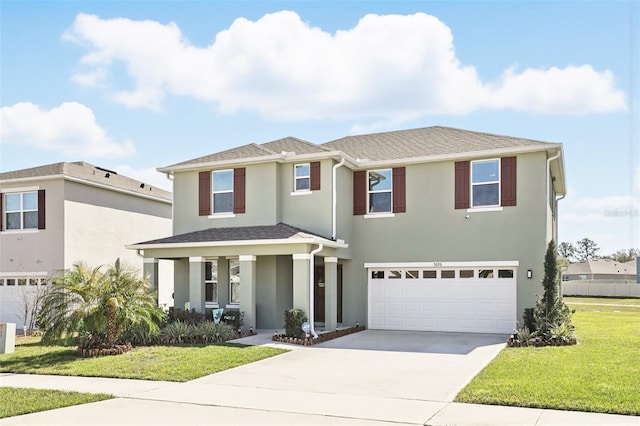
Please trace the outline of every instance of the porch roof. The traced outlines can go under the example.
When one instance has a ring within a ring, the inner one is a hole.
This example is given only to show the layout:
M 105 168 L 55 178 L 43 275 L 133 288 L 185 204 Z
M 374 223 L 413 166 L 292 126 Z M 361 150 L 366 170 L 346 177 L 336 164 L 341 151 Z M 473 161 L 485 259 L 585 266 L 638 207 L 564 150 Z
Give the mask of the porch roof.
M 345 248 L 349 246 L 340 240 L 334 241 L 314 233 L 283 223 L 279 223 L 275 225 L 211 228 L 133 244 L 125 246 L 130 249 L 170 248 L 204 246 L 262 245 L 269 244 L 322 244 L 327 247 L 340 248 Z

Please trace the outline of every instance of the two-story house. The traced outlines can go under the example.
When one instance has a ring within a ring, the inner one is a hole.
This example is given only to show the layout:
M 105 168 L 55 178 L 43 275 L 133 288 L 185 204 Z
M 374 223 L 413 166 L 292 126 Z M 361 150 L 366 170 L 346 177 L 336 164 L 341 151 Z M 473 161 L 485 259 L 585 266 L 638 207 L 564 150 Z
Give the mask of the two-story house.
M 283 310 L 293 307 L 305 310 L 316 326 L 329 330 L 358 323 L 373 329 L 453 331 L 511 333 L 526 307 L 534 307 L 536 294 L 542 294 L 543 260 L 547 244 L 556 234 L 557 201 L 565 195 L 565 179 L 561 144 L 440 127 L 415 129 L 346 137 L 319 145 L 290 137 L 268 143 L 247 145 L 158 169 L 174 178 L 174 220 L 172 236 L 131 245 L 148 259 L 172 259 L 175 264 L 175 303 L 204 311 L 208 306 L 243 310 L 245 327 L 274 329 L 283 327 Z
M 171 294 L 173 290 L 173 262 L 157 262 L 152 259 L 143 265 L 144 259 L 125 247 L 128 242 L 159 237 L 171 232 L 172 208 L 172 193 L 105 169 L 83 162 L 61 162 L 37 167 L 0 173 L 0 322 L 15 322 L 19 330 L 24 325 L 24 297 L 31 298 L 39 286 L 44 286 L 63 269 L 71 268 L 76 262 L 83 262 L 93 267 L 113 263 L 117 258 L 139 269 L 163 271 L 163 285 L 159 290 L 159 301 L 163 304 L 172 304 Z

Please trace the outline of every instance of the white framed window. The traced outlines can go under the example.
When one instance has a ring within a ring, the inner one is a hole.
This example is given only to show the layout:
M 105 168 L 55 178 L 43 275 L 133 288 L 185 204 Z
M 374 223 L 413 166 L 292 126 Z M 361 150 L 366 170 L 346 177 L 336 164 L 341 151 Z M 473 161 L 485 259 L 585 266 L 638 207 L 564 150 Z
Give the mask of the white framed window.
M 294 167 L 294 192 L 305 192 L 310 191 L 311 180 L 310 171 L 310 163 L 305 163 L 303 164 L 296 164 Z
M 240 265 L 239 260 L 229 260 L 229 304 L 239 304 L 240 300 Z
M 500 159 L 491 159 L 489 160 L 480 160 L 471 162 L 471 207 L 495 207 L 500 206 Z
M 218 263 L 217 260 L 214 260 L 205 262 L 205 304 L 218 304 L 218 298 L 217 275 L 217 267 Z
M 5 230 L 38 229 L 38 195 L 37 191 L 30 191 L 19 193 L 7 193 L 4 200 L 5 206 L 4 214 L 5 214 Z
M 212 171 L 212 214 L 228 214 L 233 213 L 233 190 L 234 174 L 233 170 Z
M 392 169 L 382 169 L 380 170 L 372 170 L 368 172 L 368 213 L 392 213 Z

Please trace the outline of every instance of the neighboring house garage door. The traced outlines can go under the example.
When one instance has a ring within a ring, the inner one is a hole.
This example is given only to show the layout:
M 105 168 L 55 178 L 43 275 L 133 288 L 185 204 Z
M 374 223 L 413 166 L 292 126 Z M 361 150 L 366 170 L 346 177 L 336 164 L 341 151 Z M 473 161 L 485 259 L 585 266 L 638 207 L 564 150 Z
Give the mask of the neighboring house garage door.
M 492 262 L 475 263 L 459 262 L 453 263 L 364 264 L 368 271 L 368 328 L 373 329 L 437 331 L 491 333 L 512 333 L 516 325 L 517 261 L 496 263 Z

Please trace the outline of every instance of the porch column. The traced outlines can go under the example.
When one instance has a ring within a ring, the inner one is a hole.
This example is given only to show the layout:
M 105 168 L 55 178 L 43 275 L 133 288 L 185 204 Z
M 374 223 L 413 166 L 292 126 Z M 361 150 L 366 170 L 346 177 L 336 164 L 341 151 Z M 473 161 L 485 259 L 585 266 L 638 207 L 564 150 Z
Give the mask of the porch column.
M 310 262 L 311 256 L 307 253 L 300 254 L 293 254 L 293 308 L 303 310 L 308 318 L 310 311 L 310 295 L 309 291 L 310 271 Z
M 325 330 L 330 331 L 337 329 L 337 261 L 338 261 L 337 257 L 324 257 L 325 267 Z
M 205 264 L 206 260 L 202 257 L 189 257 L 189 296 L 190 308 L 196 310 L 196 312 L 205 313 Z M 179 308 L 184 308 L 181 306 L 176 306 Z
M 244 313 L 244 322 L 243 329 L 248 329 L 251 327 L 256 331 L 256 256 L 250 255 L 239 255 L 240 271 L 240 288 L 239 292 L 240 304 L 240 311 Z
M 159 280 L 158 259 L 154 258 L 143 258 L 143 277 L 149 280 L 150 286 L 150 291 L 155 293 L 155 301 L 158 305 L 158 296 L 159 288 L 158 284 Z
M 218 301 L 219 307 L 224 309 L 230 302 L 229 297 L 230 297 L 229 292 L 230 283 L 229 272 L 229 260 L 224 257 L 219 257 L 217 261 L 217 281 Z

